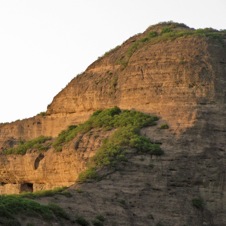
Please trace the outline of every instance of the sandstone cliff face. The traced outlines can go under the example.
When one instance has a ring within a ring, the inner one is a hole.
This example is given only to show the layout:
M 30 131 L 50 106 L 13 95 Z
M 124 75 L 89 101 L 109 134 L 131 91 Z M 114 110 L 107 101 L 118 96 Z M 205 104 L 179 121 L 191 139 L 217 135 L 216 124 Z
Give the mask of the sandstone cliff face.
M 112 51 L 89 66 L 83 74 L 76 77 L 54 98 L 52 103 L 48 106 L 47 115 L 43 117 L 39 116 L 17 122 L 6 124 L 0 126 L 0 144 L 4 147 L 4 142 L 13 138 L 17 139 L 19 138 L 30 139 L 40 135 L 55 136 L 62 130 L 71 124 L 77 124 L 86 120 L 93 111 L 102 108 L 108 108 L 114 106 L 118 106 L 123 109 L 132 109 L 156 114 L 162 117 L 176 130 L 182 131 L 194 125 L 198 117 L 199 112 L 208 111 L 216 106 L 222 107 L 221 103 L 225 103 L 225 93 L 223 88 L 225 84 L 225 67 L 226 63 L 225 50 L 225 44 L 200 36 L 189 36 L 155 42 L 148 42 L 135 50 L 132 55 L 128 55 L 136 42 L 146 37 L 149 32 L 161 30 L 161 26 L 155 26 L 150 28 L 142 34 L 132 37 L 121 46 Z
M 160 41 L 144 43 L 132 51 L 138 40 L 144 40 L 149 32 L 161 32 L 162 26 L 153 26 L 143 33 L 133 37 L 89 66 L 85 72 L 75 78 L 56 96 L 48 107 L 46 116 L 36 116 L 32 118 L 0 126 L 0 143 L 3 148 L 14 144 L 19 139 L 30 139 L 40 135 L 55 136 L 69 125 L 85 121 L 92 112 L 98 109 L 118 106 L 123 109 L 133 109 L 158 115 L 162 120 L 157 127 L 144 129 L 142 133 L 157 142 L 161 142 L 165 155 L 160 158 L 151 158 L 147 156 L 133 156 L 125 165 L 110 173 L 100 182 L 82 185 L 85 194 L 77 194 L 73 187 L 71 192 L 75 193 L 71 201 L 59 199 L 59 204 L 69 206 L 73 214 L 83 214 L 89 219 L 100 213 L 107 217 L 106 225 L 155 225 L 159 224 L 176 226 L 187 225 L 203 225 L 226 226 L 226 220 L 226 167 L 226 126 L 226 38 L 221 40 L 200 36 L 189 35 Z M 41 156 L 35 152 L 21 156 L 0 156 L 0 164 L 1 192 L 22 192 L 21 188 L 37 190 L 73 184 L 79 172 L 84 169 L 86 160 L 93 155 L 104 135 L 100 135 L 100 139 L 89 145 L 90 149 L 76 152 L 73 147 L 66 149 L 61 153 L 46 152 Z M 197 210 L 191 205 L 192 199 L 202 197 L 206 206 L 201 210 Z M 170 130 L 159 130 L 160 123 L 166 123 L 170 126 Z M 191 30 L 183 26 L 183 30 Z
M 108 136 L 110 132 L 103 132 L 99 130 L 93 130 L 85 134 L 76 136 L 68 145 L 63 148 L 62 152 L 57 152 L 52 148 L 46 152 L 38 153 L 37 151 L 33 150 L 23 155 L 0 155 L 0 194 L 11 194 L 20 193 L 28 191 L 35 191 L 52 189 L 58 187 L 69 186 L 75 183 L 75 182 L 78 177 L 79 173 L 85 169 L 87 161 L 95 152 L 100 146 L 103 140 Z M 75 143 L 77 143 L 76 148 Z
M 61 92 L 56 96 L 48 109 L 48 114 L 66 114 L 69 112 L 78 115 L 92 111 L 100 108 L 111 107 L 116 105 L 125 109 L 134 109 L 146 112 L 158 114 L 168 121 L 176 129 L 183 129 L 192 126 L 197 116 L 197 112 L 201 104 L 212 104 L 215 100 L 222 102 L 224 97 L 217 83 L 221 82 L 221 88 L 225 82 L 225 49 L 199 37 L 195 37 L 179 38 L 175 40 L 146 45 L 137 50 L 130 58 L 127 66 L 123 70 L 121 65 L 117 64 L 121 57 L 125 55 L 129 48 L 140 36 L 131 39 L 124 43 L 121 48 L 117 49 L 105 57 L 99 60 L 89 67 L 82 76 L 77 77 Z
M 187 140 L 187 137 L 179 138 L 175 135 L 172 129 L 166 130 L 158 129 L 162 123 L 161 119 L 156 127 L 149 127 L 142 130 L 142 133 L 149 137 L 157 142 L 162 142 L 161 146 L 166 153 L 160 157 L 154 157 L 144 154 L 137 155 L 131 151 L 129 154 L 128 161 L 121 164 L 114 168 L 103 170 L 103 177 L 101 181 L 93 181 L 92 183 L 78 184 L 71 186 L 68 191 L 73 195 L 69 200 L 62 197 L 46 198 L 40 200 L 41 203 L 55 202 L 64 208 L 69 210 L 70 215 L 83 216 L 87 221 L 91 222 L 98 214 L 105 218 L 104 225 L 110 226 L 114 225 L 131 226 L 155 226 L 159 225 L 176 226 L 188 225 L 195 226 L 226 226 L 226 219 L 225 215 L 226 211 L 225 166 L 225 150 L 219 150 L 216 145 L 215 149 L 211 148 L 207 148 L 210 142 L 204 147 L 198 146 L 195 140 L 197 134 L 189 134 L 193 140 Z M 193 200 L 203 200 L 203 206 L 197 207 L 193 205 Z

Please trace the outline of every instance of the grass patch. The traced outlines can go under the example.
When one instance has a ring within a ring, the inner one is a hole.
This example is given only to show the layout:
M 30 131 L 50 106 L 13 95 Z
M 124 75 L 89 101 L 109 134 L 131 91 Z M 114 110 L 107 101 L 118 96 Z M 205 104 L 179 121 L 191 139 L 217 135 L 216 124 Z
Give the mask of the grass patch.
M 78 216 L 75 221 L 76 223 L 82 226 L 89 226 L 90 225 L 88 221 L 83 217 L 82 216 Z
M 89 120 L 84 123 L 77 126 L 72 126 L 68 127 L 68 129 L 61 132 L 54 142 L 53 145 L 56 151 L 61 151 L 64 144 L 68 143 L 70 141 L 74 138 L 80 133 L 85 133 L 89 131 L 94 128 L 103 128 L 106 130 L 111 130 L 111 129 L 125 126 L 130 125 L 138 127 L 142 127 L 152 125 L 154 125 L 156 120 L 159 118 L 145 114 L 135 111 L 127 111 L 129 110 L 122 111 L 117 107 L 116 107 L 108 109 L 104 110 L 99 110 L 93 113 Z
M 22 141 L 15 147 L 4 150 L 3 151 L 4 154 L 18 154 L 23 155 L 27 153 L 27 151 L 32 150 L 30 149 L 36 150 L 41 152 L 42 151 L 46 151 L 50 148 L 51 144 L 51 137 L 40 136 L 40 137 L 27 141 Z
M 204 202 L 202 198 L 195 198 L 193 199 L 192 200 L 192 205 L 196 208 L 200 210 L 203 210 L 204 208 Z
M 96 167 L 89 167 L 89 168 L 79 174 L 79 176 L 78 181 L 81 182 L 91 179 L 92 181 L 93 179 L 98 180 L 99 177 L 97 171 Z
M 52 190 L 46 190 L 33 192 L 23 193 L 16 196 L 19 196 L 24 198 L 37 199 L 35 198 L 46 197 L 51 197 L 57 195 L 61 195 L 66 197 L 70 197 L 72 196 L 70 192 L 66 191 L 66 188 L 68 187 L 59 187 L 61 188 L 56 188 Z
M 20 224 L 17 219 L 16 216 L 21 216 L 21 215 L 34 217 L 37 218 L 41 218 L 48 221 L 50 220 L 63 218 L 65 219 L 69 219 L 68 215 L 63 209 L 58 206 L 54 204 L 44 205 L 42 205 L 32 200 L 27 199 L 22 197 L 11 195 L 4 195 L 0 196 L 0 222 L 8 222 L 7 224 L 6 223 L 4 225 L 17 225 L 21 225 Z M 16 224 L 8 224 L 10 222 L 14 223 Z
M 50 209 L 52 211 L 57 218 L 61 218 L 63 219 L 70 220 L 70 218 L 68 214 L 63 210 L 65 209 L 63 209 L 54 203 L 50 203 L 47 205 L 48 209 Z
M 160 42 L 172 40 L 182 37 L 193 36 L 199 36 L 209 38 L 215 40 L 217 40 L 223 43 L 223 40 L 226 36 L 226 30 L 221 30 L 219 31 L 215 29 L 211 28 L 197 29 L 198 30 L 192 29 L 186 26 L 187 25 L 171 22 L 165 22 L 154 26 L 149 29 L 151 30 L 149 33 L 147 32 L 130 45 L 123 56 L 119 59 L 116 62 L 122 66 L 124 68 L 127 66 L 130 59 L 135 52 L 139 49 L 145 45 L 149 43 L 151 44 L 155 44 Z
M 163 129 L 169 129 L 169 125 L 167 124 L 163 124 L 158 128 Z
M 93 226 L 104 226 L 104 223 L 98 220 L 99 219 L 94 219 L 92 222 Z
M 36 115 L 38 116 L 42 116 L 43 117 L 47 115 L 46 112 L 41 112 Z
M 93 221 L 92 222 L 93 226 L 103 226 L 104 224 L 105 218 L 101 215 L 97 215 Z

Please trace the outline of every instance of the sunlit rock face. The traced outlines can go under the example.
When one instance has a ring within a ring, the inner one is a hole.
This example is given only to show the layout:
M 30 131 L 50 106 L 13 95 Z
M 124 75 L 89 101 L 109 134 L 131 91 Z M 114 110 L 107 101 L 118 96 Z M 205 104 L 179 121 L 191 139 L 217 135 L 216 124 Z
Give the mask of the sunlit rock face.
M 225 209 L 226 185 L 225 163 L 226 141 L 226 37 L 220 39 L 199 35 L 180 35 L 173 37 L 162 34 L 166 25 L 157 25 L 149 28 L 143 33 L 130 38 L 120 46 L 109 52 L 89 66 L 85 72 L 75 78 L 60 92 L 55 96 L 45 115 L 39 115 L 28 119 L 0 125 L 0 147 L 3 149 L 14 146 L 20 140 L 28 140 L 42 135 L 55 137 L 64 129 L 73 124 L 78 124 L 85 121 L 96 110 L 117 106 L 123 109 L 133 109 L 159 116 L 161 122 L 169 125 L 170 130 L 160 130 L 156 128 L 148 128 L 141 130 L 143 134 L 162 144 L 165 154 L 161 159 L 151 159 L 140 162 L 136 159 L 131 159 L 131 164 L 137 163 L 143 169 L 142 174 L 134 165 L 128 165 L 131 178 L 135 180 L 139 172 L 140 185 L 135 184 L 140 190 L 144 189 L 147 193 L 140 193 L 139 199 L 144 194 L 144 200 L 148 200 L 148 208 L 153 210 L 153 215 L 164 218 L 168 225 L 187 225 L 191 215 L 190 225 L 226 225 Z M 100 145 L 106 134 L 104 132 L 96 138 L 91 136 L 84 136 L 79 151 L 75 152 L 73 142 L 59 154 L 51 150 L 41 155 L 35 151 L 22 156 L 10 156 L 0 155 L 0 193 L 19 193 L 25 191 L 32 191 L 72 185 L 81 171 L 85 168 L 85 164 Z M 202 215 L 196 214 L 190 203 L 194 197 L 201 197 L 205 200 L 206 208 Z M 132 183 L 128 178 L 122 180 L 121 175 L 113 174 L 109 178 L 117 185 L 119 190 Z M 183 25 L 174 25 L 173 31 L 190 32 L 195 31 Z M 148 211 L 140 202 L 136 212 L 144 222 L 148 222 L 139 210 Z M 93 189 L 97 189 L 102 195 L 105 188 L 98 185 L 87 187 L 91 195 Z M 154 192 L 150 194 L 143 188 L 148 182 Z M 150 174 L 146 167 L 151 164 L 156 168 Z M 106 190 L 113 198 L 114 187 Z M 137 197 L 133 195 L 128 196 L 131 200 Z M 154 208 L 157 202 L 159 208 Z M 135 221 L 131 217 L 131 222 Z
M 210 113 L 212 115 L 216 113 L 221 114 L 218 109 L 223 107 L 225 103 L 225 94 L 224 90 L 225 80 L 225 44 L 205 37 L 192 35 L 184 36 L 171 39 L 162 39 L 144 42 L 149 33 L 157 32 L 161 33 L 161 25 L 151 27 L 142 34 L 137 35 L 129 39 L 120 46 L 106 54 L 91 65 L 87 69 L 84 73 L 76 77 L 59 93 L 54 98 L 52 102 L 49 106 L 45 116 L 39 116 L 7 124 L 0 125 L 0 142 L 1 146 L 6 145 L 8 140 L 21 138 L 30 139 L 41 135 L 54 136 L 71 124 L 77 124 L 86 120 L 92 112 L 98 109 L 107 108 L 114 106 L 118 106 L 123 109 L 134 109 L 149 113 L 153 113 L 165 119 L 175 131 L 179 133 L 195 125 L 196 121 L 200 118 L 200 114 Z M 177 29 L 186 32 L 193 31 L 189 28 L 179 26 Z

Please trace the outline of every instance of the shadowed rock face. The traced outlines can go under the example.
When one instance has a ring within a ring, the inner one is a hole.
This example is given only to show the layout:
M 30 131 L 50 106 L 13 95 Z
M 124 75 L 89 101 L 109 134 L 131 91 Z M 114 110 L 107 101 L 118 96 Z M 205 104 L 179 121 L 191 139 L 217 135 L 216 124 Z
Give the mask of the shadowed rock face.
M 95 110 L 117 106 L 123 109 L 134 109 L 144 112 L 155 114 L 161 118 L 157 127 L 143 129 L 142 133 L 155 141 L 160 142 L 165 153 L 164 157 L 153 159 L 143 155 L 143 160 L 138 157 L 133 157 L 124 168 L 111 174 L 101 182 L 89 185 L 85 184 L 83 188 L 90 195 L 75 198 L 86 205 L 78 207 L 73 215 L 86 209 L 87 217 L 106 210 L 105 204 L 113 211 L 117 207 L 121 212 L 109 217 L 119 225 L 155 225 L 159 222 L 169 223 L 165 225 L 209 225 L 221 226 L 226 225 L 225 209 L 226 185 L 226 128 L 226 39 L 219 40 L 197 35 L 190 35 L 146 42 L 145 39 L 150 32 L 161 32 L 163 28 L 161 24 L 149 28 L 142 34 L 134 36 L 89 66 L 84 73 L 76 77 L 58 94 L 54 98 L 47 111 L 46 116 L 39 116 L 7 124 L 0 125 L 0 148 L 12 146 L 20 139 L 29 139 L 43 135 L 56 137 L 58 133 L 69 125 L 81 123 L 87 119 Z M 0 177 L 2 184 L 1 193 L 11 193 L 20 192 L 22 188 L 37 190 L 55 187 L 61 185 L 71 185 L 83 169 L 88 158 L 92 156 L 106 134 L 101 132 L 97 140 L 91 141 L 95 138 L 85 136 L 78 152 L 74 152 L 74 143 L 61 153 L 47 152 L 40 156 L 38 153 L 30 153 L 23 156 L 0 156 Z M 206 205 L 204 210 L 197 212 L 191 205 L 191 199 L 202 197 Z M 111 199 L 118 193 L 118 199 L 128 201 L 124 209 Z M 159 130 L 160 123 L 166 123 L 170 126 L 170 130 Z M 176 27 L 175 30 L 193 31 L 185 27 Z M 71 206 L 78 205 L 72 200 Z M 153 213 L 147 214 L 151 208 Z M 106 225 L 113 225 L 108 222 Z

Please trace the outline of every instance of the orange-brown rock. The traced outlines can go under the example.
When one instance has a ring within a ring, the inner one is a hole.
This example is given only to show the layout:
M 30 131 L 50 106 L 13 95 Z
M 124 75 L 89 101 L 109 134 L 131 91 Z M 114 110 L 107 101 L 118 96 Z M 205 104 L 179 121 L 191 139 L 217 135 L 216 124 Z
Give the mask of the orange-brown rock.
M 58 94 L 54 98 L 48 108 L 45 116 L 39 116 L 7 124 L 0 125 L 0 147 L 4 148 L 13 145 L 20 139 L 29 139 L 42 135 L 55 136 L 69 125 L 85 121 L 94 110 L 118 106 L 123 109 L 135 109 L 143 112 L 154 113 L 162 118 L 160 122 L 169 124 L 170 130 L 161 130 L 154 128 L 146 128 L 141 132 L 156 142 L 161 142 L 165 153 L 163 157 L 154 159 L 144 156 L 131 158 L 119 171 L 114 171 L 99 183 L 85 184 L 82 188 L 86 193 L 80 197 L 76 194 L 69 205 L 72 209 L 73 214 L 84 213 L 88 218 L 103 211 L 109 218 L 105 225 L 168 225 L 172 226 L 191 225 L 226 226 L 225 206 L 226 188 L 226 171 L 225 167 L 226 137 L 226 38 L 223 34 L 220 39 L 203 35 L 179 35 L 175 37 L 161 35 L 162 31 L 171 24 L 151 26 L 143 33 L 134 36 L 90 65 L 84 73 L 76 77 Z M 23 156 L 0 156 L 0 175 L 2 193 L 9 192 L 13 193 L 28 189 L 32 186 L 35 191 L 44 188 L 51 188 L 55 186 L 72 184 L 78 173 L 84 168 L 86 160 L 98 148 L 98 144 L 86 152 L 74 152 L 74 148 L 65 149 L 62 153 L 46 152 L 41 156 L 36 153 L 29 153 Z M 200 211 L 191 206 L 192 199 L 201 197 L 205 202 L 205 208 Z M 177 24 L 173 31 L 190 32 L 194 30 Z M 145 41 L 150 32 L 157 32 L 162 38 Z M 87 152 L 86 158 L 80 157 Z M 100 144 L 103 135 L 97 143 Z M 74 200 L 79 200 L 79 205 Z M 112 201 L 112 197 L 118 201 Z M 60 199 L 59 204 L 64 202 Z
M 154 31 L 159 31 L 162 26 L 153 26 L 143 33 L 132 37 L 120 46 L 95 62 L 82 74 L 74 78 L 60 93 L 56 95 L 52 102 L 48 107 L 46 116 L 39 116 L 7 124 L 0 125 L 0 143 L 3 147 L 4 142 L 11 138 L 19 139 L 18 138 L 30 139 L 40 135 L 55 136 L 69 125 L 80 123 L 87 119 L 92 112 L 98 109 L 118 106 L 123 109 L 132 109 L 156 114 L 162 117 L 176 130 L 184 130 L 193 126 L 199 117 L 200 112 L 212 110 L 214 114 L 220 112 L 216 109 L 221 108 L 225 101 L 225 93 L 223 90 L 225 83 L 225 67 L 226 63 L 225 52 L 225 44 L 210 39 L 205 37 L 193 35 L 155 42 L 148 42 L 137 49 L 132 55 L 128 57 L 128 53 L 136 41 L 146 37 L 149 32 Z M 191 29 L 182 27 L 182 31 Z
M 31 191 L 46 190 L 58 187 L 67 186 L 74 184 L 80 172 L 85 169 L 87 160 L 92 156 L 101 144 L 103 139 L 107 137 L 110 132 L 101 132 L 101 130 L 93 130 L 85 134 L 79 135 L 66 146 L 63 148 L 62 152 L 57 152 L 53 149 L 49 150 L 46 152 L 38 153 L 34 150 L 24 155 L 0 155 L 0 194 L 10 194 L 19 193 L 27 191 Z M 76 148 L 75 143 L 77 143 Z

